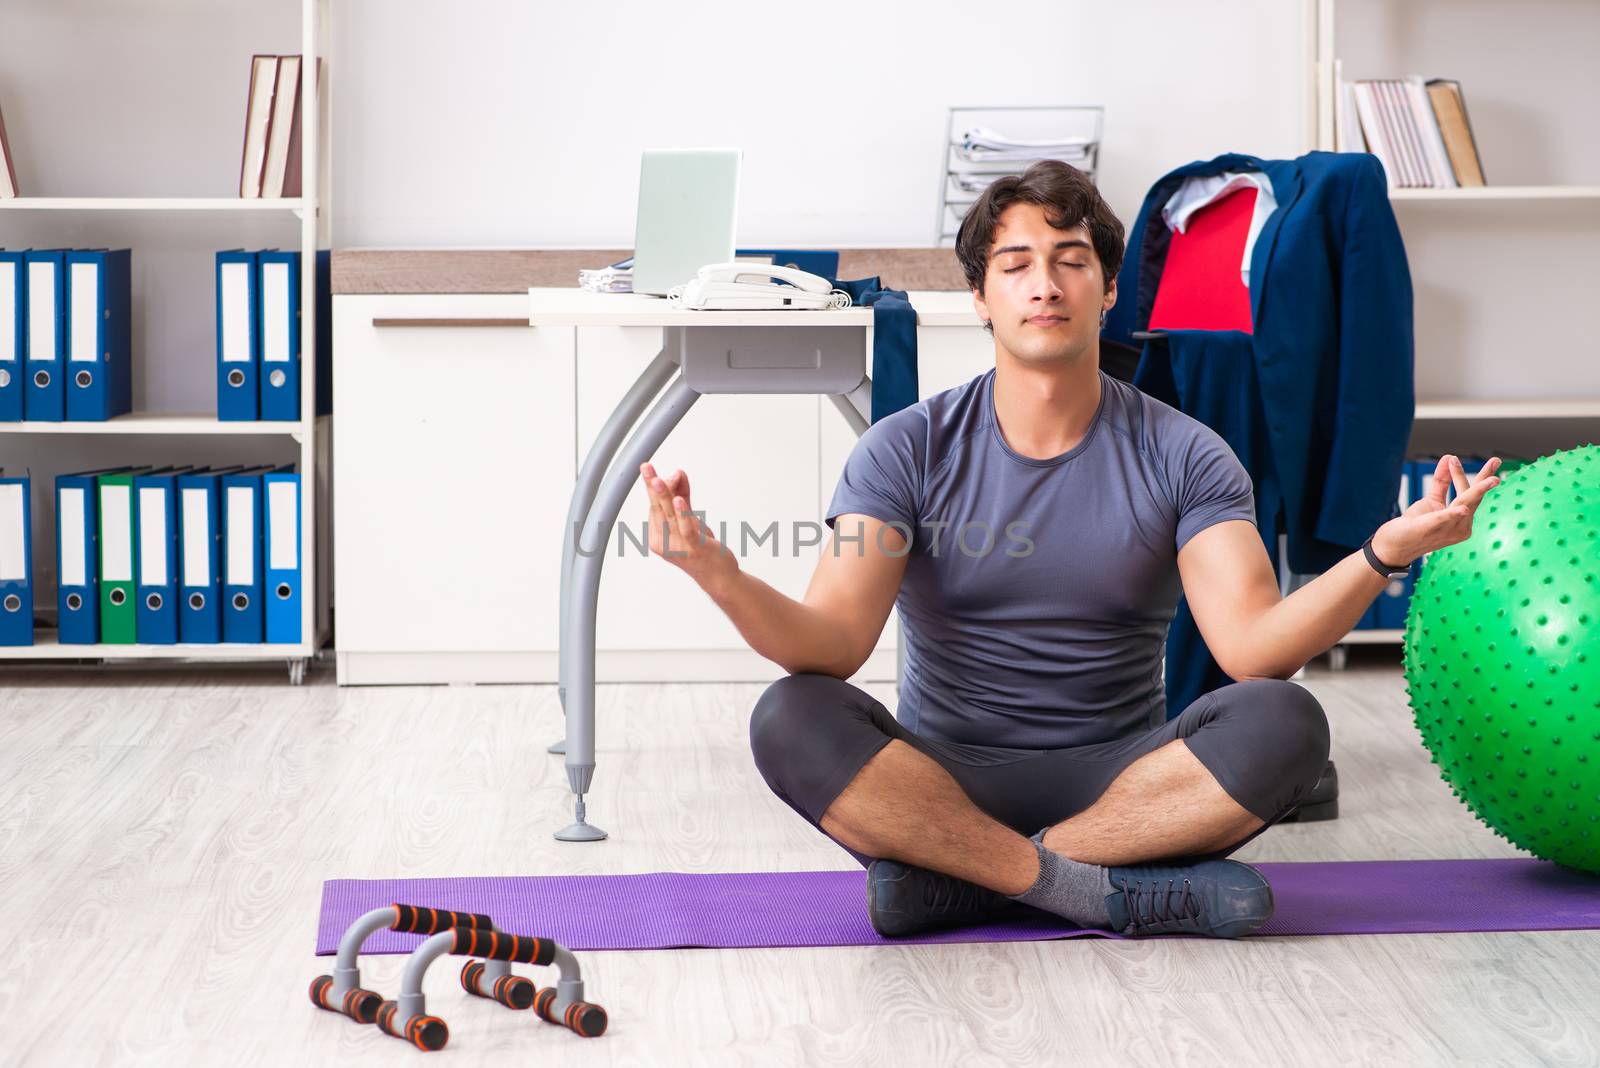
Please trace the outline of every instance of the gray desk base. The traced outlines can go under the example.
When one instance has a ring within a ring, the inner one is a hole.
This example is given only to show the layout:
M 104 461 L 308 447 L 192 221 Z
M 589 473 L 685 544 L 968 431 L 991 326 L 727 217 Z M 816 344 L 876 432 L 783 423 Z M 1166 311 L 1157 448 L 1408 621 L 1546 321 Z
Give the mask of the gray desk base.
M 569 505 L 563 541 L 560 600 L 558 691 L 565 717 L 566 737 L 549 751 L 564 754 L 569 784 L 575 798 L 575 822 L 554 834 L 561 841 L 600 841 L 607 833 L 587 821 L 584 795 L 589 791 L 595 768 L 595 655 L 597 603 L 605 550 L 622 506 L 637 477 L 639 466 L 650 458 L 702 394 L 827 394 L 858 436 L 869 427 L 872 385 L 865 372 L 865 326 L 808 326 L 798 321 L 780 326 L 664 326 L 663 347 L 623 397 L 602 428 L 581 466 Z M 903 650 L 897 655 L 897 678 Z

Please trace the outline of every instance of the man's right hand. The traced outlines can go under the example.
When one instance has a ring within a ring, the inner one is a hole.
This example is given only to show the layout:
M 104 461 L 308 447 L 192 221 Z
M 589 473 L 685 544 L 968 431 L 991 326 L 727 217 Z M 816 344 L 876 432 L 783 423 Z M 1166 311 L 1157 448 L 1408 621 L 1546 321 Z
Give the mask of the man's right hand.
M 647 461 L 640 466 L 641 478 L 650 501 L 649 528 L 650 552 L 684 571 L 703 588 L 709 591 L 731 580 L 740 570 L 734 554 L 717 540 L 706 525 L 692 514 L 688 475 L 680 469 L 668 479 L 660 478 L 651 464 Z

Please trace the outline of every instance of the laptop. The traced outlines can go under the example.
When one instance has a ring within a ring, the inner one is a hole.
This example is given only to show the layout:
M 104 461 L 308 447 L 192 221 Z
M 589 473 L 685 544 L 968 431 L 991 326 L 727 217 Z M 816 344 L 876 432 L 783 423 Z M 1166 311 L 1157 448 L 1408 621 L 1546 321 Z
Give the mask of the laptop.
M 664 296 L 671 287 L 691 281 L 703 265 L 732 262 L 735 257 L 735 230 L 741 153 L 739 149 L 644 150 L 641 163 L 633 269 L 633 293 Z

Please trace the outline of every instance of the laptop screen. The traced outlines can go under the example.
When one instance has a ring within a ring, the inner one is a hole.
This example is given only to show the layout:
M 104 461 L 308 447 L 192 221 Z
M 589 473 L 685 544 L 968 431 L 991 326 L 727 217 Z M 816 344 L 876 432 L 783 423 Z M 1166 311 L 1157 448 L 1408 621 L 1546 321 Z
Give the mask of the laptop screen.
M 671 287 L 692 280 L 701 266 L 733 261 L 741 150 L 735 149 L 646 150 L 642 155 L 636 225 L 633 292 L 663 296 Z

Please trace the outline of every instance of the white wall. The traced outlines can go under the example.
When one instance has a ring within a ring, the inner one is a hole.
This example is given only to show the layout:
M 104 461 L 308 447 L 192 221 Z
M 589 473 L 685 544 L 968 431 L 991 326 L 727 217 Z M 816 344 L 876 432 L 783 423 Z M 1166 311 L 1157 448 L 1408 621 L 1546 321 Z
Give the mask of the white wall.
M 902 246 L 931 244 L 947 106 L 1088 103 L 1107 107 L 1102 184 L 1118 212 L 1132 215 L 1150 181 L 1173 165 L 1230 148 L 1278 157 L 1302 149 L 1300 5 L 1274 0 L 1113 4 L 1085 0 L 1009 5 L 943 1 L 808 5 L 801 9 L 723 0 L 679 4 L 626 0 L 594 5 L 467 0 L 439 19 L 440 5 L 422 0 L 354 0 L 336 4 L 336 224 L 341 245 L 630 247 L 640 149 L 664 146 L 739 146 L 745 150 L 739 237 L 747 245 Z
M 1107 109 L 1101 184 L 1116 210 L 1130 221 L 1151 181 L 1173 165 L 1229 149 L 1282 157 L 1302 150 L 1305 76 L 1299 5 L 1275 0 L 1117 5 L 1079 1 L 991 10 L 949 0 L 812 7 L 804 19 L 781 18 L 776 7 L 722 1 L 676 5 L 630 0 L 595 6 L 503 0 L 332 0 L 334 247 L 630 247 L 639 150 L 658 145 L 736 145 L 746 150 L 739 237 L 745 245 L 916 246 L 932 243 L 946 106 L 957 104 L 1102 103 Z M 250 54 L 299 51 L 299 0 L 6 0 L 0 7 L 0 102 L 25 195 L 231 195 L 236 188 Z M 217 248 L 292 245 L 299 235 L 293 218 L 100 216 L 0 215 L 0 246 L 129 245 L 135 249 L 135 406 L 148 410 L 203 411 L 213 408 L 211 254 Z

